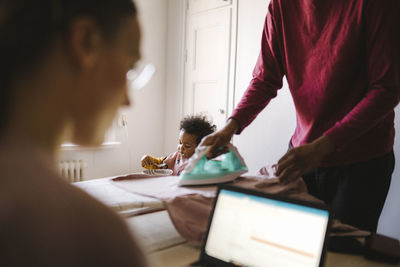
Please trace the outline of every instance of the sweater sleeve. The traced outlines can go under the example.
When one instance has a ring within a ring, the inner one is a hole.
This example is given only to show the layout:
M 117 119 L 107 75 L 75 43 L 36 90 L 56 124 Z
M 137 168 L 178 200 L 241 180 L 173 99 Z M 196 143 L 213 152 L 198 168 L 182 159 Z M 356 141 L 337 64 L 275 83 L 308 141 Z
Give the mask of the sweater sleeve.
M 341 120 L 337 122 L 323 134 L 329 136 L 339 150 L 375 126 L 389 114 L 392 112 L 399 101 L 400 96 L 399 73 L 399 61 L 400 63 L 399 50 L 400 45 L 399 38 L 399 34 L 396 29 L 400 24 L 399 15 L 400 13 L 398 0 L 378 1 L 370 0 L 364 10 L 364 16 L 366 57 L 368 80 L 368 87 L 365 94 L 355 106 Z
M 239 124 L 238 134 L 253 121 L 256 117 L 277 94 L 277 90 L 282 87 L 282 80 L 284 73 L 281 60 L 280 41 L 280 36 L 278 23 L 280 20 L 275 18 L 274 1 L 272 0 L 269 6 L 268 12 L 265 21 L 262 37 L 261 50 L 253 72 L 253 77 L 247 89 L 230 117 L 236 120 Z

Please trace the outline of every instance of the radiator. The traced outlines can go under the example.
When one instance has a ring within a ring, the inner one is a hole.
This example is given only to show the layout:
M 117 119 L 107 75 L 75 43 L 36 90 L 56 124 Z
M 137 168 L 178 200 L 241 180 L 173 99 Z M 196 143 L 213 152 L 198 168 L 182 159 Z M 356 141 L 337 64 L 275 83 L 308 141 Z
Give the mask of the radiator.
M 87 164 L 82 160 L 67 160 L 63 161 L 59 161 L 59 167 L 61 176 L 65 178 L 68 182 L 74 182 L 83 181 L 84 179 L 84 169 L 86 168 Z

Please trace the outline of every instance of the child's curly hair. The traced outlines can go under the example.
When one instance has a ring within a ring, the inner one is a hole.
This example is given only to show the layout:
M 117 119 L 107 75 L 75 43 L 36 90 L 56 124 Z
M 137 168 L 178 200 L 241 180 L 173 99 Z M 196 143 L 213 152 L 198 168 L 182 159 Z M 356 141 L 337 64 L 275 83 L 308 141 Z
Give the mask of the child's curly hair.
M 212 124 L 213 123 L 209 121 L 206 116 L 200 115 L 190 115 L 183 118 L 180 123 L 180 130 L 184 130 L 186 133 L 191 134 L 197 136 L 196 141 L 197 144 L 199 144 L 203 137 L 204 137 L 212 133 L 216 130 L 216 126 Z

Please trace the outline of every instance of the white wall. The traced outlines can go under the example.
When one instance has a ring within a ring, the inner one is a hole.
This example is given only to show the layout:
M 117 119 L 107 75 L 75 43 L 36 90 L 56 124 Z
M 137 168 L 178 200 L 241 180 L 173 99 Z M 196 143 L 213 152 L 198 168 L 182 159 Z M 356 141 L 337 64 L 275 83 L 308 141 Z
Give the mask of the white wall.
M 132 110 L 129 114 L 129 124 L 130 130 L 129 134 L 131 158 L 131 171 L 141 170 L 140 159 L 143 154 L 159 155 L 163 155 L 164 141 L 160 136 L 164 130 L 164 119 L 166 90 L 166 71 L 167 47 L 166 49 L 167 37 L 168 1 L 152 0 L 135 0 L 139 8 L 139 13 L 143 35 L 142 49 L 143 59 L 154 64 L 157 72 L 146 88 L 136 92 L 133 97 L 134 104 Z
M 165 155 L 174 152 L 177 148 L 179 129 L 179 123 L 181 119 L 182 113 L 183 87 L 183 74 L 184 46 L 185 18 L 184 14 L 186 6 L 184 0 L 168 0 L 168 26 L 167 49 L 167 58 L 166 83 L 167 81 L 165 119 L 166 123 L 163 137 L 165 142 L 164 151 Z
M 121 144 L 111 148 L 62 151 L 60 155 L 60 160 L 82 159 L 89 165 L 84 171 L 85 178 L 88 179 L 122 174 L 140 170 L 140 159 L 143 154 L 163 155 L 164 149 L 164 141 L 162 134 L 164 130 L 165 93 L 166 83 L 167 25 L 168 1 L 152 0 L 135 0 L 139 14 L 139 19 L 142 30 L 142 60 L 153 63 L 156 68 L 156 72 L 153 78 L 146 87 L 131 94 L 131 98 L 133 105 L 129 108 L 122 111 L 126 116 L 128 122 L 127 129 L 118 126 L 116 133 L 117 139 Z

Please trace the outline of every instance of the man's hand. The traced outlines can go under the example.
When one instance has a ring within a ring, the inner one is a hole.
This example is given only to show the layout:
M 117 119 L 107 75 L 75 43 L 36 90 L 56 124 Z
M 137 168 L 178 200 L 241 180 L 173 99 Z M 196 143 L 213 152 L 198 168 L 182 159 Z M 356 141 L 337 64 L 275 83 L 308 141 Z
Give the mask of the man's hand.
M 286 184 L 297 179 L 317 166 L 329 153 L 333 152 L 335 148 L 333 142 L 326 136 L 322 136 L 309 144 L 304 145 L 291 149 L 278 161 L 276 175 L 281 183 Z
M 235 120 L 231 119 L 227 123 L 224 127 L 224 128 L 203 138 L 199 146 L 210 146 L 210 147 L 207 153 L 207 157 L 209 158 L 213 158 L 217 156 L 227 152 L 227 146 L 238 129 L 238 124 Z

